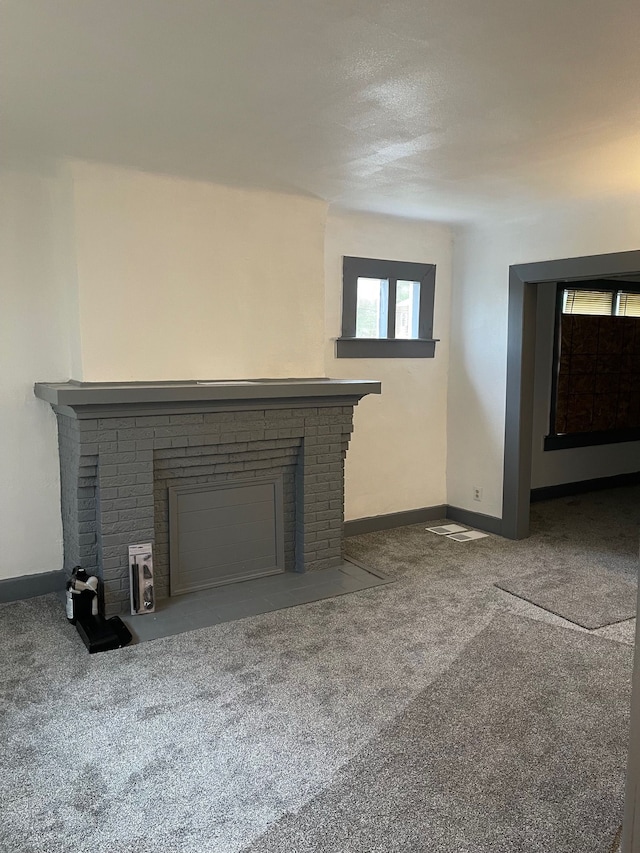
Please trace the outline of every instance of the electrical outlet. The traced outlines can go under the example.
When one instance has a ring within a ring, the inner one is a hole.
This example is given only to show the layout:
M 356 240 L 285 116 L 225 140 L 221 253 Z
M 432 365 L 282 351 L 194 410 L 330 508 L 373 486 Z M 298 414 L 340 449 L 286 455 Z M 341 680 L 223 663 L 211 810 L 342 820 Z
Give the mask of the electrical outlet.
M 473 499 L 477 501 L 482 501 L 482 497 L 483 491 L 482 487 L 474 486 L 473 489 Z

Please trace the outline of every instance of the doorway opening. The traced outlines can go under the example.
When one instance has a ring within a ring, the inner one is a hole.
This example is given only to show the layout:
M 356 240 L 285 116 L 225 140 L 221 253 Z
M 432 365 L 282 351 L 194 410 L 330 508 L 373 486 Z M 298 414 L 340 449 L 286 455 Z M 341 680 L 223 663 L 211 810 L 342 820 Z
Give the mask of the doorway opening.
M 536 326 L 539 300 L 550 287 L 555 293 L 558 283 L 583 281 L 593 279 L 610 279 L 635 277 L 640 275 L 640 251 L 625 252 L 514 265 L 510 267 L 509 276 L 508 342 L 502 524 L 502 535 L 508 538 L 517 539 L 528 537 L 532 478 L 532 445 L 534 433 L 534 395 L 536 372 Z

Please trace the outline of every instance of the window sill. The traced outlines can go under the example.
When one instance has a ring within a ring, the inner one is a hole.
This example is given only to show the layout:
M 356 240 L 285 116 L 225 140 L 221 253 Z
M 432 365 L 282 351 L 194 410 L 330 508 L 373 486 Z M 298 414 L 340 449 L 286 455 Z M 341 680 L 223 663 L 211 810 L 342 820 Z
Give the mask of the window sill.
M 435 354 L 435 346 L 439 339 L 383 339 L 351 338 L 344 337 L 336 339 L 336 358 L 433 358 Z
M 610 444 L 632 441 L 640 441 L 640 429 L 615 430 L 585 433 L 580 433 L 557 435 L 549 435 L 544 438 L 544 451 L 551 451 L 582 447 Z

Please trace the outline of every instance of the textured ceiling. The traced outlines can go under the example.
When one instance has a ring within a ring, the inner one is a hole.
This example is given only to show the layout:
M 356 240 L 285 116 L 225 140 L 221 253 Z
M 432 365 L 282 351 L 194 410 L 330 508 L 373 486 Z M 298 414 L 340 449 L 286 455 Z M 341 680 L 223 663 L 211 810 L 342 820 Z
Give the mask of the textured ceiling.
M 632 0 L 266 0 L 4 0 L 0 5 L 0 104 L 5 155 L 66 155 L 240 185 L 309 193 L 346 206 L 405 215 L 456 219 L 466 218 L 505 202 L 517 206 L 580 198 L 630 196 L 640 194 L 640 2 Z

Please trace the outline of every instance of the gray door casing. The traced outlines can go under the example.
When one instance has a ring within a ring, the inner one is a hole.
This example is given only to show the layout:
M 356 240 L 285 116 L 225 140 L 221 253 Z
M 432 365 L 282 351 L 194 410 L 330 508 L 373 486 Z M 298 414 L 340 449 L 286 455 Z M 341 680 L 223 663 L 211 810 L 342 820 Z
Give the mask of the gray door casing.
M 501 532 L 503 536 L 513 539 L 525 538 L 529 532 L 529 516 L 531 481 L 533 406 L 537 294 L 538 285 L 551 282 L 566 282 L 596 278 L 607 278 L 624 275 L 637 275 L 640 270 L 640 250 L 514 265 L 509 270 L 508 336 L 502 521 Z

